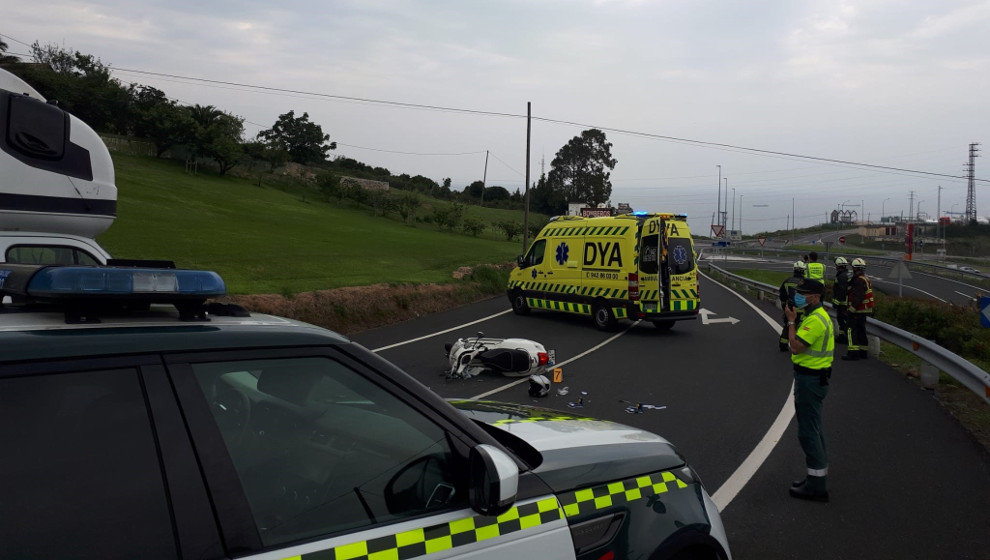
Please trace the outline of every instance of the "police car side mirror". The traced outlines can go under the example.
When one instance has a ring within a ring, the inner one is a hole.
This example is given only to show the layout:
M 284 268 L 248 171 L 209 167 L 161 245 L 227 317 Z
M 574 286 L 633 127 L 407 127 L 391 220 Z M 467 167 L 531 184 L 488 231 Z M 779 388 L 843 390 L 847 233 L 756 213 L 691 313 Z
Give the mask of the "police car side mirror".
M 509 509 L 515 501 L 518 487 L 519 473 L 516 462 L 502 450 L 487 444 L 480 444 L 472 448 L 470 455 L 470 481 L 469 498 L 472 509 L 483 515 L 492 516 L 499 515 Z

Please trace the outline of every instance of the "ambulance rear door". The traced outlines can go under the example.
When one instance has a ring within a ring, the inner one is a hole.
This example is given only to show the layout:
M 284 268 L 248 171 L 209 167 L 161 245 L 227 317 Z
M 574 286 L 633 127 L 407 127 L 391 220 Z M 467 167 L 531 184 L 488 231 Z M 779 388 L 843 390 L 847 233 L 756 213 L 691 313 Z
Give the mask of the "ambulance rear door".
M 666 246 L 665 221 L 659 217 L 650 217 L 642 224 L 641 231 L 639 255 L 639 279 L 641 303 L 643 311 L 650 313 L 658 313 L 666 310 L 669 296 L 667 283 L 665 262 Z

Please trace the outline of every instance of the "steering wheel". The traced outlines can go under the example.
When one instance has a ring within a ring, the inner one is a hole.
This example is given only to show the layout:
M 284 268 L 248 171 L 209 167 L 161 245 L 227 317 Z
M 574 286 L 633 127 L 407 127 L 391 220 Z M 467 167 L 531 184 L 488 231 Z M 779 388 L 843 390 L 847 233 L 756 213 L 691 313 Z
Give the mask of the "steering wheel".
M 243 441 L 250 425 L 251 402 L 247 394 L 225 383 L 222 379 L 218 379 L 214 388 L 214 394 L 211 403 L 211 410 L 225 441 L 230 445 L 238 445 Z

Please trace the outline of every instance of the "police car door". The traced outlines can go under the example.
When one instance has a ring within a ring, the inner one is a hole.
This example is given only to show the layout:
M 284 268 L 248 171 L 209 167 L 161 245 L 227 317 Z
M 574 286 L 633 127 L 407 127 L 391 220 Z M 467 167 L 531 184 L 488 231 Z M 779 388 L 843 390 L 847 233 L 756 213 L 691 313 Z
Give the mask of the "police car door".
M 659 312 L 665 309 L 667 300 L 665 267 L 666 241 L 666 232 L 664 219 L 658 218 L 649 218 L 644 223 L 641 230 L 640 253 L 640 276 L 639 280 L 643 303 L 647 311 Z M 654 310 L 654 300 L 656 306 Z
M 479 514 L 468 505 L 476 463 L 466 460 L 466 435 L 452 421 L 414 404 L 414 398 L 354 360 L 324 348 L 273 352 L 214 353 L 205 360 L 195 356 L 170 365 L 179 393 L 187 394 L 185 406 L 227 547 L 235 556 L 271 560 L 281 559 L 538 558 L 574 559 L 574 550 L 567 523 L 554 495 L 535 493 L 516 500 L 508 511 L 495 517 Z M 514 473 L 518 466 L 503 452 L 496 450 L 509 462 Z

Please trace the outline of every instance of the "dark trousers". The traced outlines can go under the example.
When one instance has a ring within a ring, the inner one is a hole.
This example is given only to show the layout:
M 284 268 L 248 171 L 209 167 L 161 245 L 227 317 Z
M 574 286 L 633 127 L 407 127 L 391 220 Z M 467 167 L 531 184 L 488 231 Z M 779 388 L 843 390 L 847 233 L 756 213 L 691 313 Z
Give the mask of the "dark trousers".
M 810 370 L 803 370 L 807 373 L 799 373 L 796 367 L 794 377 L 795 384 L 794 395 L 795 410 L 798 426 L 798 437 L 800 445 L 805 455 L 808 472 L 807 484 L 812 484 L 816 487 L 808 489 L 817 492 L 824 492 L 827 479 L 828 460 L 824 435 L 822 413 L 823 403 L 829 388 L 827 384 L 822 385 L 822 375 L 812 374 Z
M 866 331 L 866 325 L 867 313 L 862 313 L 850 312 L 847 319 L 848 329 L 848 344 L 847 348 L 851 354 L 854 351 L 868 351 L 868 343 Z
M 836 318 L 838 326 L 837 332 L 843 337 L 847 338 L 848 322 L 849 313 L 847 304 L 833 302 L 834 308 L 836 312 Z

